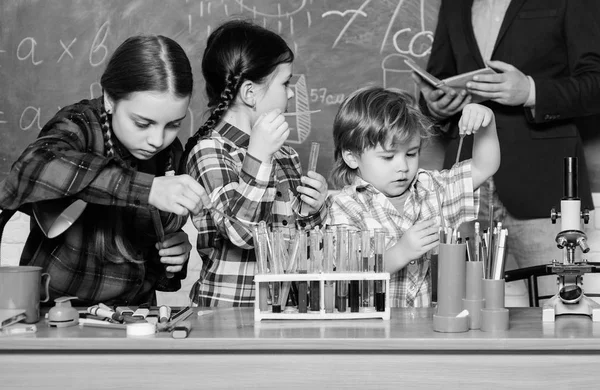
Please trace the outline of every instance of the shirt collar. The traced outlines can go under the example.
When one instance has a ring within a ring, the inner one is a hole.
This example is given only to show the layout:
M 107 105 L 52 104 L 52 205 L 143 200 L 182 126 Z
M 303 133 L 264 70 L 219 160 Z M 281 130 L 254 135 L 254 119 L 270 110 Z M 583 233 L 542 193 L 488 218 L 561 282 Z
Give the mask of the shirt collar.
M 219 133 L 225 138 L 231 140 L 237 147 L 242 148 L 248 148 L 250 136 L 238 128 L 224 121 L 223 121 L 218 125 L 216 126 L 215 130 Z

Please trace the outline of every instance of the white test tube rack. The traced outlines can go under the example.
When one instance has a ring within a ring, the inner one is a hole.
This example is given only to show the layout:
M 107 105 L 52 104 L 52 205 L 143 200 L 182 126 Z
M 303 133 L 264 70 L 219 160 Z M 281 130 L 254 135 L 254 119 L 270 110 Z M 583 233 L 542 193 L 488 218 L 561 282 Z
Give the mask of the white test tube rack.
M 379 318 L 385 320 L 390 320 L 389 286 L 390 274 L 386 272 L 379 273 L 371 272 L 354 272 L 352 273 L 318 273 L 296 274 L 256 274 L 254 278 L 255 284 L 255 302 L 254 306 L 255 322 L 267 319 L 317 320 L 322 319 L 360 319 Z M 336 309 L 331 313 L 325 312 L 325 298 L 323 293 L 320 294 L 320 310 L 303 313 L 296 312 L 290 313 L 283 312 L 279 313 L 273 313 L 270 305 L 267 311 L 261 311 L 259 307 L 260 294 L 259 283 L 270 282 L 278 282 L 319 281 L 320 285 L 320 292 L 324 291 L 324 283 L 327 281 L 339 281 L 342 280 L 354 281 L 373 280 L 381 280 L 386 281 L 385 286 L 385 311 L 367 311 L 351 312 L 349 306 L 345 312 L 340 312 Z

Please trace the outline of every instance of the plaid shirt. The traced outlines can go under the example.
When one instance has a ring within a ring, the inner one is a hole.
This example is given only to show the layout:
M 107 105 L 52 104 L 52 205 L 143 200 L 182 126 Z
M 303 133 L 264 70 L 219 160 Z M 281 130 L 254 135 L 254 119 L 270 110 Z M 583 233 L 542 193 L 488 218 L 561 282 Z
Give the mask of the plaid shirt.
M 70 197 L 85 200 L 88 204 L 83 213 L 67 231 L 53 239 L 47 239 L 32 218 L 31 229 L 20 261 L 21 265 L 39 266 L 51 276 L 50 285 L 51 299 L 63 296 L 77 296 L 80 304 L 104 303 L 135 304 L 154 301 L 155 290 L 176 291 L 181 287 L 180 279 L 185 278 L 185 269 L 172 279 L 166 279 L 165 271 L 154 246 L 157 241 L 148 207 L 148 197 L 155 174 L 164 174 L 167 159 L 176 159 L 176 151 L 181 151 L 181 144 L 177 141 L 149 161 L 138 161 L 122 146 L 116 137 L 112 136 L 116 157 L 106 158 L 103 136 L 100 123 L 101 99 L 90 100 L 85 100 L 62 109 L 42 129 L 37 139 L 28 147 L 14 164 L 8 176 L 0 185 L 0 208 L 12 210 L 19 209 L 31 215 L 30 203 Z M 128 262 L 116 264 L 100 258 L 92 251 L 96 230 L 96 220 L 112 213 L 122 215 L 124 238 L 137 251 L 136 256 L 142 260 L 138 263 Z M 166 233 L 178 231 L 185 223 L 186 218 L 160 212 Z
M 272 229 L 296 226 L 296 221 L 302 228 L 318 226 L 325 216 L 326 208 L 322 207 L 320 212 L 307 216 L 299 216 L 298 211 L 300 203 L 296 189 L 301 183 L 301 167 L 298 154 L 290 147 L 285 145 L 276 152 L 270 162 L 262 162 L 247 153 L 250 136 L 230 124 L 224 123 L 215 128 L 210 137 L 203 138 L 193 149 L 187 162 L 187 169 L 190 175 L 200 182 L 208 192 L 215 208 L 240 221 L 247 229 L 216 214 L 204 213 L 193 217 L 193 222 L 198 231 L 197 248 L 203 259 L 200 277 L 190 292 L 190 298 L 200 306 L 252 306 L 254 302 L 254 275 L 256 271 L 256 260 L 252 234 L 247 231 L 263 219 Z
M 386 250 L 395 245 L 403 234 L 417 222 L 434 218 L 440 221 L 440 210 L 434 188 L 438 187 L 446 227 L 457 227 L 463 222 L 476 219 L 479 207 L 479 190 L 473 191 L 471 171 L 471 159 L 453 166 L 450 170 L 434 171 L 419 170 L 414 181 L 409 188 L 410 192 L 406 200 L 402 214 L 400 214 L 387 197 L 370 184 L 358 177 L 354 185 L 347 186 L 339 193 L 330 199 L 331 205 L 326 222 L 329 225 L 345 225 L 359 230 L 383 228 L 386 232 Z M 390 301 L 392 307 L 430 307 L 432 290 L 428 259 L 426 254 L 390 276 Z

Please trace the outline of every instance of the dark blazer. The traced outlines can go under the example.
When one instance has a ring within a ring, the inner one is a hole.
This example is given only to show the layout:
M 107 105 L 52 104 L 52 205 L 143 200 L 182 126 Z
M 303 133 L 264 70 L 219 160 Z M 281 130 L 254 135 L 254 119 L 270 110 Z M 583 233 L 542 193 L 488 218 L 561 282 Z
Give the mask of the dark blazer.
M 582 200 L 582 207 L 593 208 L 588 174 L 579 133 L 574 122 L 575 118 L 600 113 L 600 10 L 597 0 L 512 0 L 504 18 L 491 60 L 501 60 L 514 66 L 534 79 L 536 91 L 535 118 L 529 109 L 522 106 L 507 106 L 487 101 L 483 103 L 494 110 L 501 149 L 501 165 L 494 177 L 499 197 L 510 213 L 519 218 L 548 218 L 552 206 L 559 206 L 563 193 L 563 157 L 578 157 L 579 177 L 579 196 Z M 435 76 L 443 78 L 484 67 L 484 62 L 479 51 L 472 27 L 471 14 L 472 0 L 442 0 L 432 49 L 427 68 Z M 457 115 L 451 119 L 448 144 L 444 166 L 449 167 L 456 159 L 457 145 L 456 138 L 457 130 L 456 123 L 461 115 Z M 466 137 L 460 159 L 471 158 L 472 137 Z

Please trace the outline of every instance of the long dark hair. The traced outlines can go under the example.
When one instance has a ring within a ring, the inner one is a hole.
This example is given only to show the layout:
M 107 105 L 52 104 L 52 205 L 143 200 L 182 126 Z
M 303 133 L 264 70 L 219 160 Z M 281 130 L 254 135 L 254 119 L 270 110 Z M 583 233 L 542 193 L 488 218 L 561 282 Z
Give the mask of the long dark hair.
M 191 65 L 187 55 L 181 46 L 170 38 L 159 35 L 141 35 L 128 38 L 116 50 L 111 57 L 101 79 L 101 85 L 104 93 L 115 102 L 128 98 L 133 92 L 169 92 L 180 98 L 191 96 L 193 91 L 193 78 Z M 122 212 L 112 208 L 110 212 L 104 208 L 94 208 L 92 204 L 87 206 L 101 214 L 96 220 L 94 249 L 96 254 L 109 261 L 117 263 L 128 261 L 143 261 L 138 259 L 130 243 L 124 239 L 123 219 Z M 102 105 L 101 122 L 105 146 L 105 155 L 111 158 L 114 154 L 114 148 L 112 138 L 111 116 Z M 108 211 L 110 216 L 106 215 Z
M 233 20 L 224 23 L 211 33 L 207 41 L 207 46 L 204 52 L 202 62 L 202 71 L 205 81 L 210 115 L 206 121 L 192 137 L 187 141 L 181 164 L 186 164 L 187 156 L 201 137 L 208 135 L 219 122 L 236 97 L 240 86 L 244 81 L 249 80 L 256 83 L 263 83 L 281 63 L 292 63 L 294 59 L 293 53 L 283 38 L 274 32 L 248 21 L 240 20 Z

